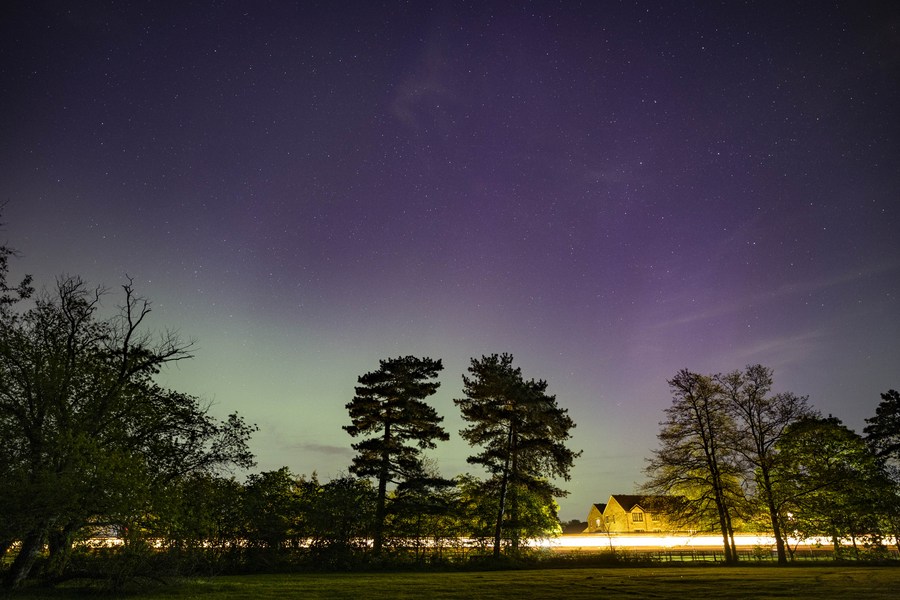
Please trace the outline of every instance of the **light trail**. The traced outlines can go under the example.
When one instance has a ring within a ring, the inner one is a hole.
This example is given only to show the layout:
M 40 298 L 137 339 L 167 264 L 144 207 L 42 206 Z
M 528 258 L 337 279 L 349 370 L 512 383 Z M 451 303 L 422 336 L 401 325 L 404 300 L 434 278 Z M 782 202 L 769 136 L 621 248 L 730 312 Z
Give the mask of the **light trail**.
M 565 550 L 589 549 L 656 548 L 677 549 L 705 548 L 721 549 L 723 545 L 723 537 L 707 533 L 699 534 L 685 534 L 664 535 L 568 534 L 553 538 L 534 539 L 529 542 L 531 547 Z M 763 533 L 737 534 L 733 537 L 737 548 L 775 547 L 775 540 L 772 535 Z M 813 547 L 832 548 L 831 538 L 817 537 L 808 539 L 788 538 L 784 542 L 792 547 Z M 842 546 L 852 546 L 852 540 L 845 539 L 840 542 Z M 884 539 L 883 544 L 887 546 L 895 545 L 892 539 Z

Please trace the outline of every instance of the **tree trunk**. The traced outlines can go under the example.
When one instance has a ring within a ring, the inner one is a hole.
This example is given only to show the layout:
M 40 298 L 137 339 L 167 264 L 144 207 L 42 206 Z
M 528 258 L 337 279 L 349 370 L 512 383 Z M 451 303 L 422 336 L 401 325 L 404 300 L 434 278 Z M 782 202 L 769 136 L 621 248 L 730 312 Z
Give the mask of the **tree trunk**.
M 790 544 L 785 544 L 786 549 L 788 553 L 790 561 L 792 562 L 795 560 L 796 546 L 792 547 L 791 548 Z
M 739 556 L 737 552 L 736 545 L 734 538 L 734 532 L 733 525 L 729 509 L 727 503 L 723 505 L 724 507 L 729 535 L 731 559 L 733 563 L 737 563 L 739 560 Z
M 788 559 L 784 537 L 780 527 L 779 520 L 774 512 L 771 515 L 771 521 L 773 529 L 773 535 L 775 539 L 778 564 L 787 564 Z M 774 504 L 770 501 L 770 511 L 774 511 Z
M 715 500 L 720 530 L 723 542 L 723 548 L 725 555 L 725 562 L 727 563 L 731 562 L 731 552 L 727 526 L 724 511 L 719 496 L 719 492 L 716 488 L 715 493 Z
M 512 529 L 511 544 L 514 556 L 519 550 L 521 530 L 519 519 L 518 486 L 514 478 L 512 483 L 508 485 L 508 491 L 510 502 L 510 526 Z M 513 437 L 512 459 L 510 473 L 515 476 L 518 472 L 518 456 L 515 437 Z
M 501 479 L 500 494 L 498 504 L 497 519 L 496 517 L 494 536 L 493 555 L 495 559 L 499 559 L 501 546 L 502 534 L 502 524 L 505 512 L 505 507 L 508 479 L 508 469 L 504 468 L 503 474 Z
M 777 559 L 778 564 L 787 564 L 788 561 L 783 533 L 781 529 L 778 513 L 772 491 L 771 481 L 768 467 L 764 465 L 761 469 L 763 478 L 763 487 L 776 545 Z
M 510 459 L 510 455 L 508 452 L 505 459 L 501 482 L 500 495 L 498 505 L 497 517 L 495 525 L 493 555 L 495 559 L 499 559 L 501 546 L 502 534 L 502 524 L 505 512 L 505 507 L 508 483 L 509 483 Z M 507 443 L 507 449 L 511 449 L 514 435 L 512 426 L 510 424 Z
M 725 557 L 725 564 L 733 564 L 736 560 L 731 539 L 732 531 L 730 519 L 725 501 L 724 494 L 715 463 L 711 463 L 711 468 L 713 483 L 714 499 L 719 519 L 720 529 L 723 541 L 723 546 Z
M 518 499 L 517 486 L 512 484 L 509 488 L 510 508 L 509 513 L 510 517 L 509 522 L 509 526 L 511 530 L 511 548 L 514 556 L 518 553 L 521 539 L 521 529 L 519 520 Z
M 65 569 L 71 557 L 74 535 L 78 528 L 77 524 L 73 522 L 68 524 L 60 530 L 52 531 L 48 534 L 48 544 L 49 560 L 47 572 L 49 577 L 53 578 L 60 577 Z
M 900 519 L 895 517 L 891 519 L 891 530 L 893 533 L 893 538 L 899 554 L 900 552 Z
M 28 533 L 23 540 L 19 551 L 9 571 L 6 576 L 6 587 L 11 588 L 18 588 L 28 576 L 36 560 L 43 548 L 48 528 L 48 523 L 42 523 L 37 526 Z
M 373 553 L 377 555 L 381 552 L 383 544 L 383 537 L 384 523 L 386 516 L 386 493 L 388 477 L 389 477 L 390 458 L 386 450 L 382 456 L 382 462 L 379 477 L 375 519 L 373 535 Z M 389 422 L 385 426 L 384 439 L 386 448 L 389 446 L 391 432 Z
M 734 537 L 734 532 L 732 528 L 730 531 L 730 538 L 732 558 L 735 563 L 739 562 L 739 555 L 737 551 L 736 544 Z

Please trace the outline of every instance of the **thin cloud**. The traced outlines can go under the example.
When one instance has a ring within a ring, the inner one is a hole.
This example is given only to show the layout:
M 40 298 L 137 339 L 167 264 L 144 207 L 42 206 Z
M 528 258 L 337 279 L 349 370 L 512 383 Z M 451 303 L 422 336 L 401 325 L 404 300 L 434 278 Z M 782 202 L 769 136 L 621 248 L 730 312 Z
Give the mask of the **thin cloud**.
M 737 356 L 748 362 L 752 362 L 760 357 L 767 357 L 767 360 L 776 364 L 785 365 L 798 362 L 807 357 L 818 347 L 825 334 L 817 329 L 795 335 L 774 337 L 760 340 L 754 344 L 740 351 Z
M 346 446 L 342 446 L 314 443 L 299 443 L 290 445 L 291 450 L 296 451 L 307 452 L 331 456 L 352 457 L 353 453 L 352 449 Z
M 395 94 L 390 103 L 390 109 L 395 118 L 410 129 L 418 130 L 442 115 L 447 110 L 439 107 L 451 101 L 452 95 L 446 83 L 446 57 L 448 50 L 440 36 L 432 36 L 427 44 L 417 70 L 397 86 Z
M 863 269 L 859 269 L 842 273 L 836 273 L 828 277 L 786 284 L 771 292 L 758 294 L 754 297 L 760 301 L 772 298 L 778 298 L 791 295 L 810 293 L 829 288 L 854 282 L 900 269 L 900 261 L 890 261 Z
M 770 291 L 761 292 L 743 297 L 738 301 L 725 303 L 692 313 L 659 322 L 655 325 L 655 329 L 663 329 L 701 321 L 705 321 L 732 314 L 745 310 L 749 306 L 758 306 L 787 297 L 811 294 L 826 289 L 849 284 L 861 280 L 891 272 L 900 268 L 900 261 L 891 261 L 865 268 L 841 273 L 836 273 L 831 276 L 784 284 Z

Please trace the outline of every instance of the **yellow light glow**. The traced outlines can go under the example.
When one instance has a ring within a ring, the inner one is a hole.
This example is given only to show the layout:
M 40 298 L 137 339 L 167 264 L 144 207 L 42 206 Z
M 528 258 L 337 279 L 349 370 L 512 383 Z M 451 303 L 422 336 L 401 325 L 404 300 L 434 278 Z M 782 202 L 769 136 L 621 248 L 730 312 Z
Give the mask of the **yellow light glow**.
M 554 538 L 533 539 L 528 542 L 531 547 L 563 550 L 567 549 L 652 548 L 686 549 L 695 548 L 721 548 L 723 544 L 722 536 L 705 533 L 703 534 L 670 534 L 648 535 L 610 534 L 569 534 Z M 768 547 L 775 548 L 775 540 L 772 535 L 761 534 L 738 534 L 734 536 L 735 546 L 739 548 Z M 801 539 L 789 538 L 784 541 L 791 546 L 815 547 L 819 546 L 830 547 L 832 543 L 830 539 L 818 538 Z M 852 545 L 852 540 L 841 540 L 842 545 Z M 892 539 L 885 539 L 884 543 L 889 546 L 894 543 Z

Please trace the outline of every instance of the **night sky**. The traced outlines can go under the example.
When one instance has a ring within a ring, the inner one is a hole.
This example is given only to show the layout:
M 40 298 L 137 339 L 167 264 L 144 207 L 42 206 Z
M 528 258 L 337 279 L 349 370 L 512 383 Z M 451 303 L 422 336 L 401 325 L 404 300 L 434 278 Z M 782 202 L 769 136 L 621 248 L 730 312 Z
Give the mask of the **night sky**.
M 261 427 L 252 444 L 262 470 L 284 467 L 327 479 L 347 471 L 352 456 L 346 407 L 359 374 L 378 368 L 378 359 L 410 354 L 444 359 L 442 387 L 433 400 L 453 438 L 433 453 L 443 474 L 478 473 L 457 431 L 464 426 L 453 404 L 470 357 L 510 351 L 526 377 L 544 379 L 577 424 L 571 446 L 583 450 L 561 505 L 563 519 L 584 518 L 592 502 L 635 489 L 671 397 L 666 383 L 681 367 L 708 374 L 761 363 L 775 369 L 776 391 L 794 391 L 859 432 L 886 390 L 900 387 L 900 6 L 892 2 L 131 2 L 21 1 L 4 2 L 0 14 L 0 198 L 6 202 L 0 239 L 21 251 L 12 274 L 32 273 L 43 286 L 68 273 L 111 288 L 106 307 L 114 310 L 127 274 L 154 305 L 152 325 L 196 340 L 196 358 L 164 371 L 160 382 L 210 401 L 217 416 L 237 410 Z

